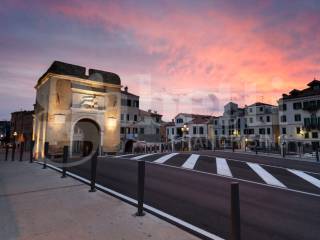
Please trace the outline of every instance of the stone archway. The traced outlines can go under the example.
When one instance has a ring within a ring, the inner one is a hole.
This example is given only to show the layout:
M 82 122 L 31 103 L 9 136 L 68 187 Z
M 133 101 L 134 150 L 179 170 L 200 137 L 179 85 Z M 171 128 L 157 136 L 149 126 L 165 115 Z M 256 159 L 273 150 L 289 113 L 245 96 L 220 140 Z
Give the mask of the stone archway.
M 94 120 L 88 118 L 84 118 L 80 120 L 74 125 L 74 126 L 72 134 L 73 134 L 72 141 L 72 155 L 76 155 L 85 156 L 89 155 L 92 151 L 96 150 L 92 148 L 99 147 L 101 144 L 101 130 L 99 126 Z

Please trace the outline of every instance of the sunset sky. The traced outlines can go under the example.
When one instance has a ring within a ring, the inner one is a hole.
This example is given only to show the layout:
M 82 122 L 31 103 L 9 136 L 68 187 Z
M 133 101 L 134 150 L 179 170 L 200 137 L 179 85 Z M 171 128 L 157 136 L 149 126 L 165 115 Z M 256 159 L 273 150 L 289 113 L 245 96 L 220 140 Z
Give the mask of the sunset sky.
M 115 72 L 120 75 L 123 85 L 127 85 L 130 91 L 140 96 L 142 108 L 156 110 L 164 115 L 164 120 L 170 120 L 179 112 L 214 114 L 221 114 L 224 104 L 231 100 L 237 102 L 241 106 L 259 101 L 275 104 L 282 94 L 294 88 L 303 88 L 315 77 L 320 79 L 320 0 L 304 0 L 220 1 L 211 0 L 157 1 L 84 1 L 78 0 L 32 1 L 2 0 L 0 7 L 0 120 L 9 118 L 10 112 L 22 109 L 32 109 L 35 98 L 34 84 L 54 60 L 58 60 L 92 68 Z

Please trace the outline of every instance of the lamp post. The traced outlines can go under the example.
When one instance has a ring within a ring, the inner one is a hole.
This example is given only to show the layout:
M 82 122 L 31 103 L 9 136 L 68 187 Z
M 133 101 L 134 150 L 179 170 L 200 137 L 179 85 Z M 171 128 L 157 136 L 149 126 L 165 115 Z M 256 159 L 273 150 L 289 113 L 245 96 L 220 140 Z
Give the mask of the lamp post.
M 184 139 L 186 138 L 186 134 L 189 132 L 189 128 L 185 123 L 181 129 L 183 134 L 183 142 L 182 140 L 183 144 L 183 150 L 184 148 Z M 190 144 L 188 141 L 188 147 L 190 151 Z
M 18 134 L 15 130 L 13 134 L 14 138 L 14 144 L 16 144 L 16 137 Z
M 248 138 L 245 138 L 245 153 L 246 151 L 248 142 Z
M 235 147 L 235 138 L 239 136 L 238 130 L 234 130 L 233 133 L 233 134 L 232 149 L 234 153 Z

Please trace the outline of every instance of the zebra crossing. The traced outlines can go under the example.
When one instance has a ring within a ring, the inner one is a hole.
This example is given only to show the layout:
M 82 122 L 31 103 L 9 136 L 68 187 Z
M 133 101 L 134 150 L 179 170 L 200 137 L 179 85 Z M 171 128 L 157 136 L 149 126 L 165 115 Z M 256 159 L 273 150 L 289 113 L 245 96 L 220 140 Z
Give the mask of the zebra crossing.
M 284 172 L 285 177 L 281 176 L 270 168 L 266 169 L 266 166 L 251 162 L 241 162 L 241 170 L 232 166 L 231 161 L 237 161 L 235 160 L 230 160 L 219 157 L 202 156 L 198 154 L 170 153 L 163 154 L 155 153 L 149 153 L 140 155 L 128 154 L 116 156 L 114 158 L 124 158 L 132 160 L 144 160 L 155 163 L 175 166 L 190 170 L 197 170 L 202 160 L 210 163 L 205 166 L 208 166 L 205 171 L 203 169 L 200 171 L 211 173 L 227 177 L 248 180 L 243 177 L 238 176 L 239 171 L 245 172 L 249 175 L 255 175 L 256 179 L 260 179 L 260 183 L 286 189 L 293 188 L 297 185 L 296 190 L 302 191 L 306 186 L 309 192 L 310 189 L 316 193 L 320 194 L 320 174 L 316 174 L 311 175 L 310 173 L 292 169 L 285 169 Z M 295 181 L 300 181 L 300 185 L 295 183 Z M 289 178 L 291 182 L 287 182 Z M 280 167 L 273 167 L 276 169 Z

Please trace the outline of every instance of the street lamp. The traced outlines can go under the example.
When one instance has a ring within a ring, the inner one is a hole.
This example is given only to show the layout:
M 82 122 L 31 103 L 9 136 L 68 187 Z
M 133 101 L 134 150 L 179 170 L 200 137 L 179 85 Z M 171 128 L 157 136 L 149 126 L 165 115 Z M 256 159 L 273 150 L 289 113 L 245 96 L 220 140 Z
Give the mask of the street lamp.
M 248 142 L 248 138 L 245 138 L 245 152 L 247 147 Z
M 185 135 L 189 132 L 189 128 L 185 123 L 182 128 L 181 129 L 181 130 L 183 134 L 183 140 L 187 137 Z M 182 141 L 183 143 L 183 149 L 184 147 L 184 141 Z
M 234 130 L 232 135 L 233 135 L 232 147 L 233 153 L 234 151 L 235 145 L 234 147 L 235 143 L 235 138 L 239 136 L 239 132 L 236 130 Z

